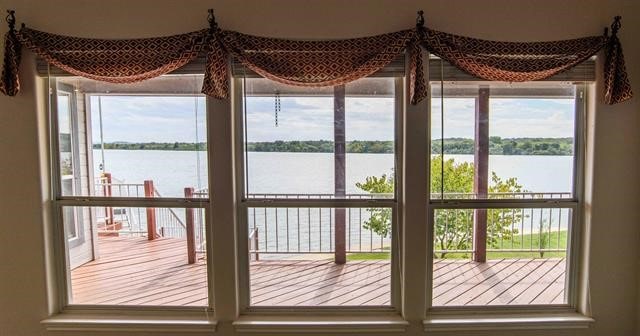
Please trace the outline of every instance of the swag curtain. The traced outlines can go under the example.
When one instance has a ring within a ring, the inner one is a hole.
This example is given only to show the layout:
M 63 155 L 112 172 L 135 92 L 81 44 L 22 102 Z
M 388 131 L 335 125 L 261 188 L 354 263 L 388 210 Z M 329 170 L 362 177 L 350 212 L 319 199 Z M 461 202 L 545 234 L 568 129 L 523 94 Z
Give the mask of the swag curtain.
M 297 41 L 254 36 L 218 29 L 215 25 L 208 29 L 173 36 L 142 39 L 114 40 L 69 37 L 47 33 L 23 27 L 20 31 L 10 30 L 5 37 L 5 53 L 0 90 L 11 97 L 19 92 L 19 69 L 21 46 L 25 46 L 48 62 L 73 74 L 93 79 L 115 83 L 129 83 L 155 77 L 172 71 L 195 59 L 201 53 L 206 52 L 206 68 L 202 92 L 216 98 L 227 98 L 229 94 L 228 59 L 233 57 L 258 74 L 284 84 L 303 86 L 332 86 L 347 83 L 367 76 L 381 69 L 406 50 L 409 56 L 411 104 L 416 104 L 427 96 L 427 84 L 422 68 L 421 47 L 475 76 L 487 80 L 517 82 L 544 79 L 575 66 L 605 48 L 605 103 L 612 104 L 622 102 L 632 97 L 631 87 L 626 71 L 621 46 L 617 36 L 620 18 L 616 17 L 611 36 L 595 36 L 569 40 L 524 43 L 491 41 L 460 36 L 429 29 L 419 25 L 414 29 L 363 38 L 329 41 Z

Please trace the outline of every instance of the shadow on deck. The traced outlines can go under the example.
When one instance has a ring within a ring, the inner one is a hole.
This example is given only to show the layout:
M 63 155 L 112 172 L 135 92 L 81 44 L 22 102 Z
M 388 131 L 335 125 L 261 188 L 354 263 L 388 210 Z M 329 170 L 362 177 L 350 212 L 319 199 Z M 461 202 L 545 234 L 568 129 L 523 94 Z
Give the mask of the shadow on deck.
M 205 260 L 201 257 L 195 264 L 187 265 L 186 244 L 182 239 L 163 238 L 148 242 L 145 238 L 99 237 L 100 257 L 71 271 L 72 304 L 202 306 L 207 306 L 207 288 Z M 251 262 L 251 304 L 256 306 L 269 305 L 291 306 L 390 305 L 390 265 L 389 260 L 351 261 L 344 265 L 336 265 L 330 260 L 269 260 Z M 478 263 L 467 260 L 449 260 L 438 259 L 434 261 L 433 298 L 434 305 L 456 306 L 471 305 L 537 304 L 556 304 L 564 302 L 565 260 L 560 258 L 546 259 L 504 259 Z

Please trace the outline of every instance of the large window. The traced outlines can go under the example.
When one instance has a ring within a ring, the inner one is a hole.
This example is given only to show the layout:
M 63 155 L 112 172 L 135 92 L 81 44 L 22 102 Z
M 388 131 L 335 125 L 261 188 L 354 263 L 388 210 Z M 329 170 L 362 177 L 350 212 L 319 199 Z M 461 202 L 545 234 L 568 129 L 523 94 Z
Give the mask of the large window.
M 288 87 L 262 78 L 241 78 L 236 80 L 243 93 L 244 108 L 237 112 L 242 121 L 240 166 L 244 168 L 239 182 L 242 186 L 239 235 L 249 246 L 241 245 L 241 251 L 249 250 L 242 274 L 245 286 L 241 290 L 248 293 L 243 304 L 250 307 L 337 306 L 369 306 L 388 307 L 395 305 L 392 266 L 395 262 L 394 242 L 397 212 L 396 188 L 398 153 L 396 148 L 398 104 L 396 99 L 398 80 L 392 77 L 378 77 L 359 80 L 344 86 L 316 89 Z
M 218 102 L 200 95 L 201 75 L 169 75 L 135 84 L 108 84 L 75 77 L 50 77 L 54 208 L 62 303 L 76 311 L 98 308 L 177 312 L 193 317 L 219 307 L 245 313 L 287 314 L 303 311 L 378 313 L 396 317 L 398 312 L 430 317 L 455 311 L 519 313 L 575 311 L 582 204 L 585 106 L 589 78 L 569 82 L 501 83 L 475 80 L 447 80 L 447 71 L 430 75 L 430 104 L 405 105 L 407 77 L 390 69 L 351 83 L 328 88 L 308 88 L 283 85 L 258 76 L 235 64 L 231 81 L 232 98 Z
M 571 282 L 574 235 L 579 226 L 580 170 L 585 84 L 542 82 L 520 84 L 485 82 L 431 82 L 431 137 L 430 228 L 433 234 L 433 261 L 431 281 L 431 307 L 569 305 L 573 303 Z
M 62 226 L 59 247 L 66 257 L 63 266 L 67 285 L 60 290 L 66 293 L 66 305 L 182 306 L 210 306 L 207 280 L 207 231 L 208 177 L 205 100 L 198 92 L 203 76 L 187 75 L 162 77 L 136 84 L 108 84 L 75 77 L 51 78 L 53 128 L 58 136 L 52 138 L 58 149 L 54 156 L 58 163 L 54 181 L 56 206 Z

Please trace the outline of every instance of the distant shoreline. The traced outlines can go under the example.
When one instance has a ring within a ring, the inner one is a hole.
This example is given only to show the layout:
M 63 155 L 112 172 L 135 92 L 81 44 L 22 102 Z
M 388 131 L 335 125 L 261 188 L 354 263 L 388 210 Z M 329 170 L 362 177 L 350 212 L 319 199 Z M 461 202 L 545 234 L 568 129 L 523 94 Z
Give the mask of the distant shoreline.
M 495 155 L 573 155 L 573 138 L 510 138 L 490 137 L 489 153 Z M 333 153 L 334 149 L 333 141 L 325 140 L 309 140 L 307 141 L 284 141 L 262 142 L 249 142 L 246 149 L 250 152 L 280 152 L 303 153 Z M 104 143 L 104 149 L 131 150 L 159 150 L 182 151 L 203 151 L 207 149 L 206 143 L 166 142 L 148 142 L 142 143 L 120 142 Z M 347 141 L 346 148 L 346 153 L 362 153 L 371 154 L 394 153 L 393 141 Z M 465 154 L 470 155 L 474 154 L 474 143 L 472 139 L 460 138 L 444 138 L 444 154 Z M 441 140 L 436 138 L 432 143 L 431 154 L 440 154 Z M 93 149 L 101 149 L 101 144 L 94 144 Z

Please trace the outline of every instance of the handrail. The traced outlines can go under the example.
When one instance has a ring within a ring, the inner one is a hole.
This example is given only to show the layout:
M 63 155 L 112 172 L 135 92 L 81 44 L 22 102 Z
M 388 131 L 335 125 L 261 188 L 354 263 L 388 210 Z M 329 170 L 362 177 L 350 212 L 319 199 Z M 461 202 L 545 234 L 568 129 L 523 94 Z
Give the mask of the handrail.
M 248 209 L 249 243 L 249 253 L 257 259 L 260 254 L 285 254 L 330 253 L 334 251 L 333 240 L 333 231 L 335 211 L 330 208 L 325 209 L 304 207 L 278 208 L 252 208 Z M 538 214 L 527 208 L 529 214 L 513 215 L 513 219 L 503 220 L 504 232 L 492 235 L 495 219 L 489 215 L 488 232 L 494 241 L 487 243 L 487 252 L 528 252 L 540 254 L 565 251 L 561 241 L 564 237 L 570 215 L 564 214 L 562 209 L 537 209 Z M 449 254 L 474 254 L 472 241 L 474 234 L 473 219 L 475 212 L 469 209 L 439 209 L 447 218 L 441 223 L 436 220 L 437 232 L 434 253 L 443 256 Z M 347 208 L 346 233 L 346 253 L 371 253 L 388 251 L 391 245 L 390 238 L 379 235 L 371 229 L 364 228 L 365 222 L 370 218 L 372 209 L 364 208 Z M 164 236 L 183 238 L 188 225 L 174 209 L 167 208 L 165 215 L 158 215 L 158 226 Z M 483 199 L 566 199 L 573 195 L 569 192 L 502 192 L 490 193 Z M 196 253 L 203 253 L 206 244 L 204 209 L 194 209 L 189 218 L 194 228 L 189 231 L 194 236 Z M 336 199 L 336 195 L 329 193 L 305 194 L 283 193 L 254 193 L 247 196 L 254 199 Z M 354 199 L 393 198 L 395 194 L 389 193 L 374 194 L 364 193 L 351 193 L 339 198 Z M 476 193 L 432 193 L 431 198 L 475 199 Z M 207 187 L 198 189 L 191 188 L 192 192 L 184 196 L 190 198 L 204 198 L 210 195 Z M 101 187 L 108 186 L 115 190 L 129 186 L 137 188 L 145 185 L 132 183 L 103 183 Z M 443 238 L 458 239 L 460 244 L 444 245 L 436 240 Z M 502 209 L 504 213 L 526 210 L 523 209 Z M 162 197 L 159 191 L 154 190 L 154 197 Z M 456 227 L 464 232 L 453 232 Z M 454 233 L 461 237 L 451 238 Z M 175 229 L 168 229 L 171 223 Z M 499 211 L 496 209 L 480 211 Z

